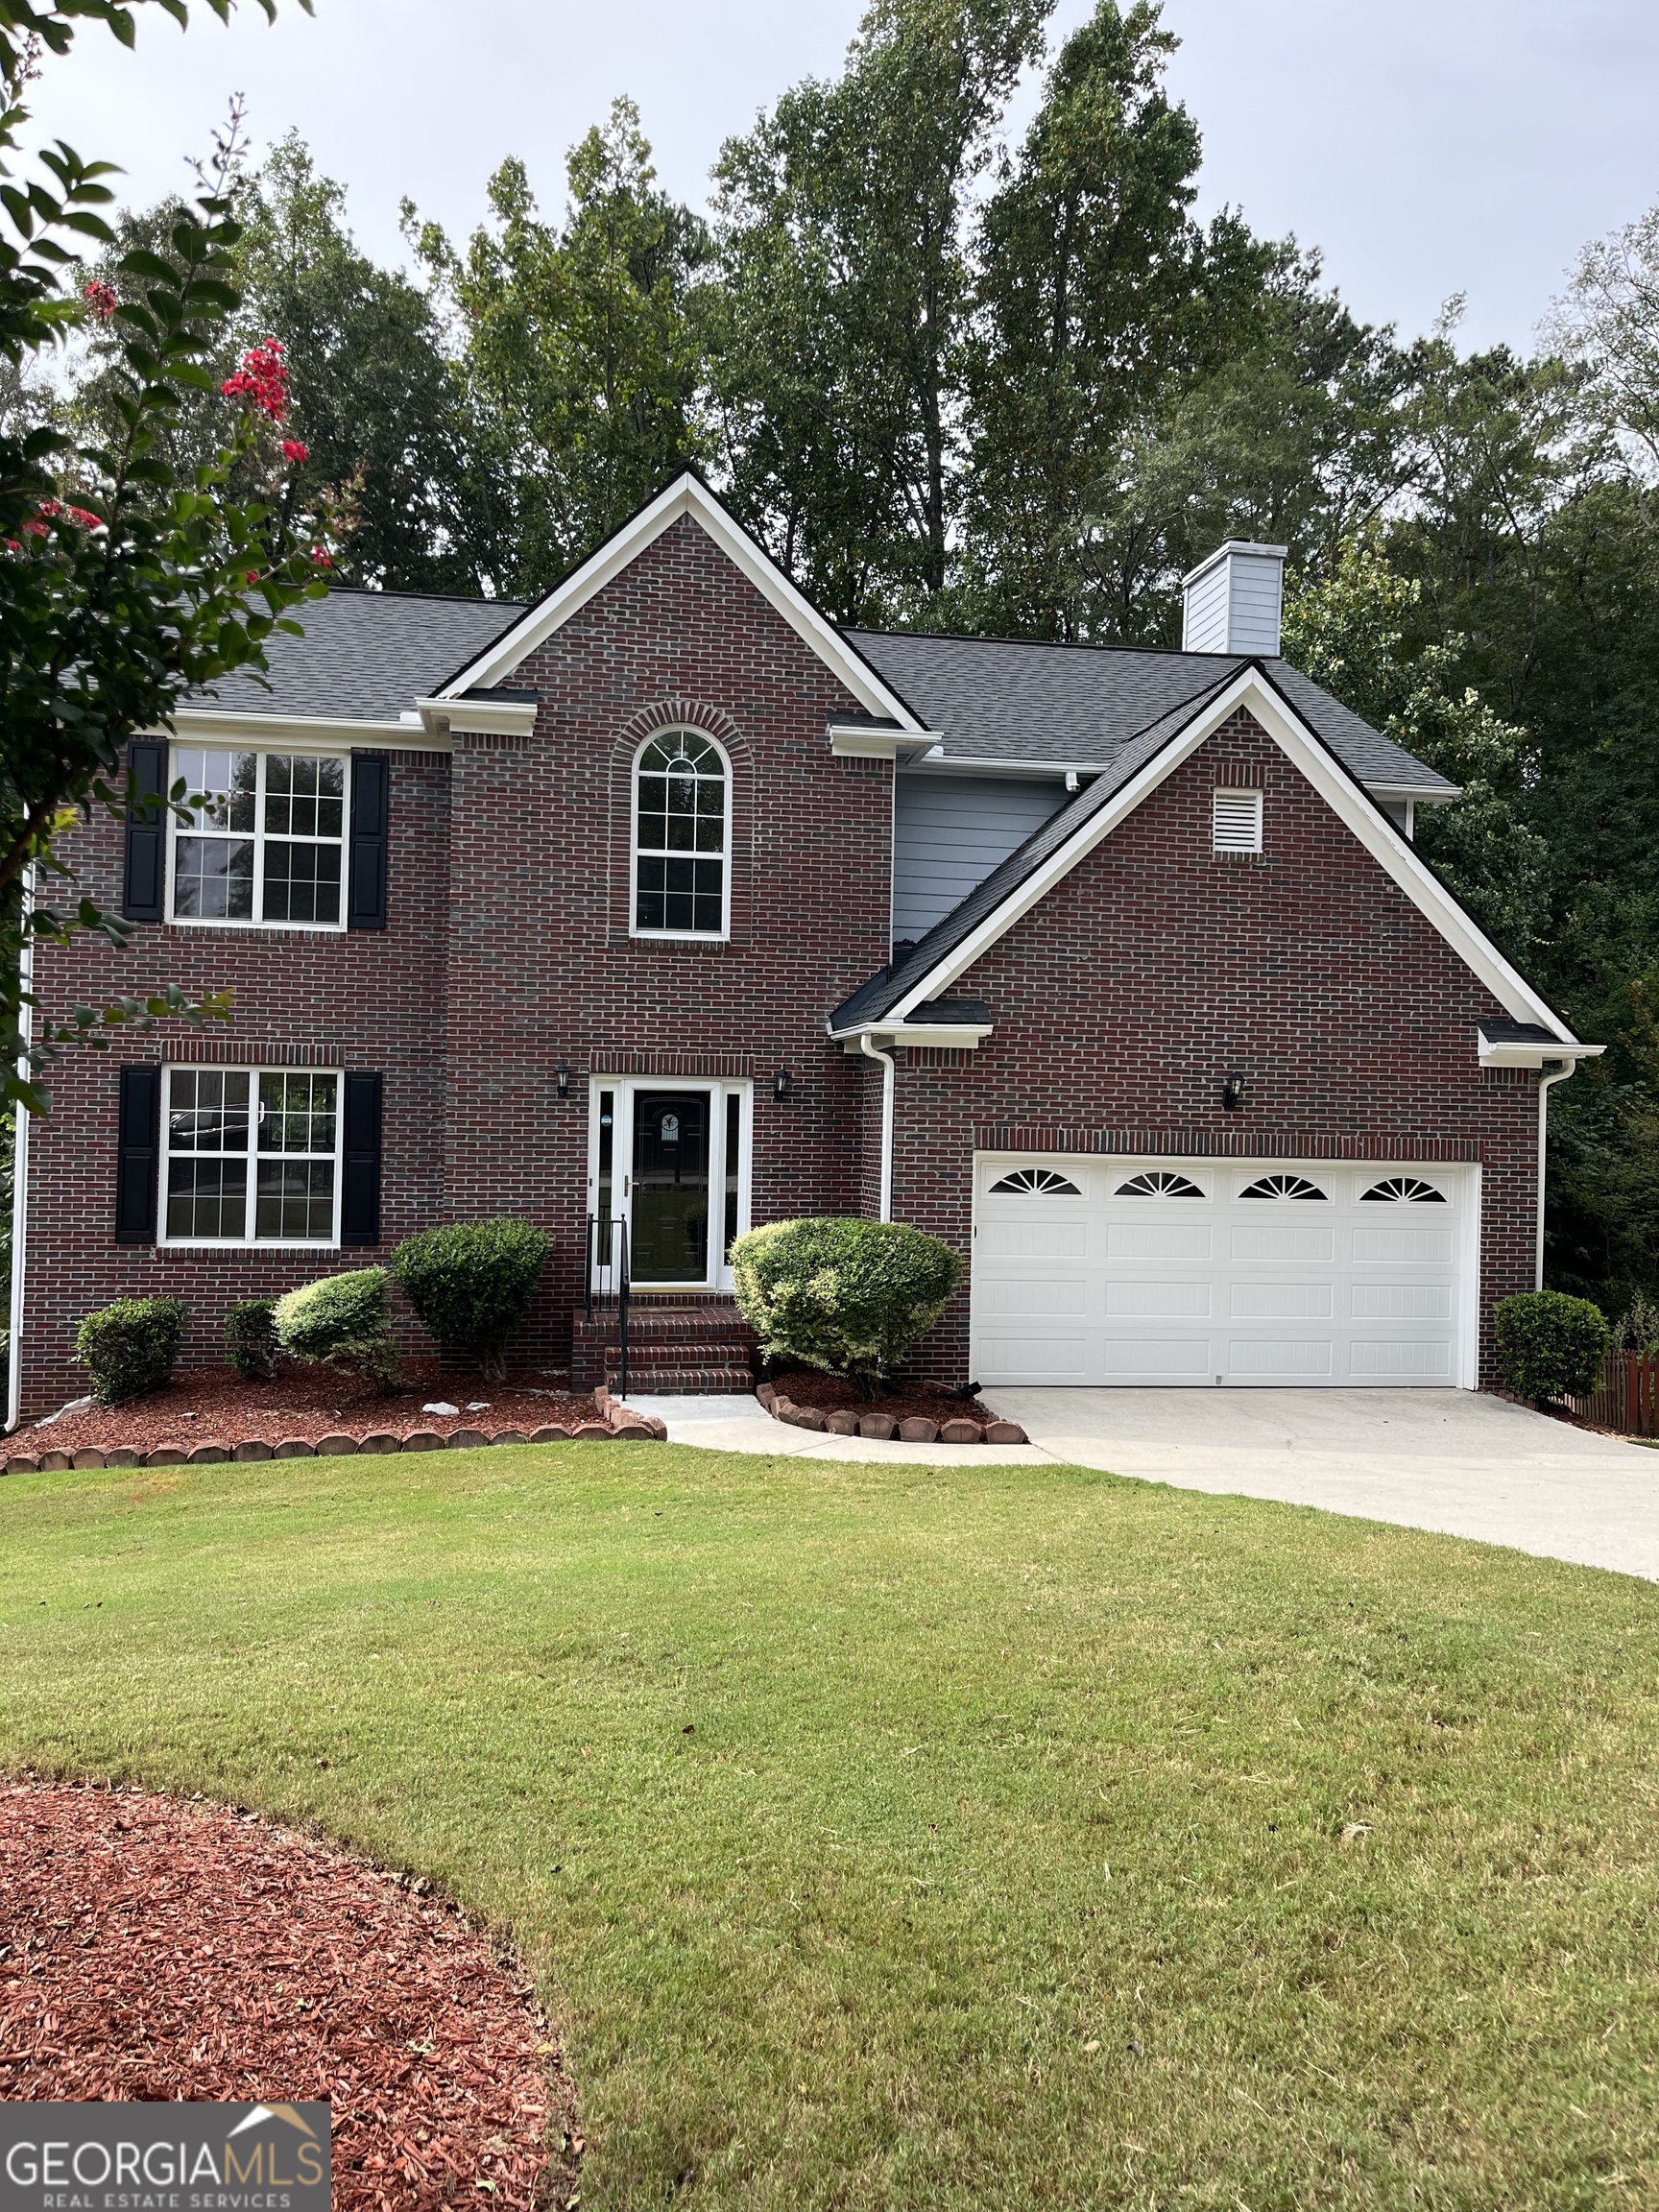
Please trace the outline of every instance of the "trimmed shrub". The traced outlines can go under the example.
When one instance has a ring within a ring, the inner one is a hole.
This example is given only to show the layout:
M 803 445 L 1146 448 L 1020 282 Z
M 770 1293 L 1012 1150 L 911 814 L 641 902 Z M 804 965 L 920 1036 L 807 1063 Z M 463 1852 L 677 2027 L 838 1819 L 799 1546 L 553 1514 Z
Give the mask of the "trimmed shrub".
M 84 1317 L 76 1340 L 77 1359 L 91 1372 L 93 1397 L 100 1405 L 114 1406 L 169 1383 L 187 1311 L 183 1302 L 169 1298 L 122 1300 Z
M 397 1246 L 392 1256 L 391 1269 L 416 1312 L 448 1360 L 475 1360 L 489 1377 L 503 1375 L 505 1339 L 526 1313 L 552 1245 L 550 1237 L 527 1223 L 507 1215 L 478 1222 L 438 1228 L 415 1235 Z
M 395 1388 L 402 1378 L 391 1335 L 387 1297 L 388 1275 L 384 1268 L 373 1267 L 312 1282 L 282 1296 L 275 1306 L 275 1323 L 281 1349 L 303 1360 L 329 1364 L 375 1382 L 384 1392 Z
M 907 1226 L 858 1219 L 811 1217 L 770 1224 L 741 1237 L 733 1247 L 736 1303 L 770 1358 L 785 1358 L 850 1378 L 870 1397 L 875 1384 L 937 1320 L 960 1281 L 961 1260 L 950 1245 Z
M 1599 1308 L 1589 1301 L 1547 1291 L 1520 1294 L 1498 1302 L 1494 1310 L 1496 1354 L 1501 1372 L 1517 1394 L 1541 1405 L 1552 1398 L 1587 1396 L 1595 1387 L 1610 1342 L 1610 1329 Z
M 275 1379 L 280 1348 L 275 1320 L 275 1299 L 254 1299 L 235 1303 L 228 1310 L 225 1335 L 233 1367 L 246 1381 L 266 1382 Z

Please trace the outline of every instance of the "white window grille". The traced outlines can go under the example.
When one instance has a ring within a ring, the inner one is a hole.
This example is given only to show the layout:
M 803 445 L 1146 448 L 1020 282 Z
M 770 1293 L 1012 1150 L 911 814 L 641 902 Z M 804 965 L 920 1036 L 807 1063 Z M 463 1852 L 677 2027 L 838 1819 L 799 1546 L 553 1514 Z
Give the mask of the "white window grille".
M 183 781 L 191 819 L 172 825 L 171 918 L 193 923 L 341 928 L 349 762 L 341 756 L 292 755 L 212 748 L 174 747 L 172 776 Z
M 1223 786 L 1214 788 L 1213 814 L 1213 850 L 1217 854 L 1259 855 L 1262 850 L 1262 795 L 1261 791 Z
M 674 732 L 647 742 L 638 756 L 635 776 L 635 934 L 721 937 L 728 932 L 727 876 L 731 784 L 725 754 L 710 740 L 696 732 Z
M 173 1068 L 167 1070 L 167 1093 L 162 1118 L 163 1241 L 168 1243 L 330 1244 L 339 1242 L 340 1076 L 334 1071 Z

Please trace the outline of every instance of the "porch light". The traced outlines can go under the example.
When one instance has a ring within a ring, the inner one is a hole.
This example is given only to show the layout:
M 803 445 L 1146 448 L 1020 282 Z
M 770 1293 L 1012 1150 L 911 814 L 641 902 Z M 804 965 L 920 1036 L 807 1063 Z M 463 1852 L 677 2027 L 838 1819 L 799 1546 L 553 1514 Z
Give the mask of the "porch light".
M 569 1095 L 571 1070 L 567 1065 L 561 1064 L 557 1069 L 556 1073 L 557 1095 L 562 1100 L 567 1099 Z
M 1221 1104 L 1225 1110 L 1238 1111 L 1243 1103 L 1244 1090 L 1244 1077 L 1242 1071 L 1237 1070 L 1230 1072 L 1225 1079 L 1221 1094 Z
M 786 1067 L 780 1067 L 775 1073 L 773 1085 L 773 1094 L 775 1100 L 783 1101 L 790 1097 L 792 1090 L 792 1074 Z

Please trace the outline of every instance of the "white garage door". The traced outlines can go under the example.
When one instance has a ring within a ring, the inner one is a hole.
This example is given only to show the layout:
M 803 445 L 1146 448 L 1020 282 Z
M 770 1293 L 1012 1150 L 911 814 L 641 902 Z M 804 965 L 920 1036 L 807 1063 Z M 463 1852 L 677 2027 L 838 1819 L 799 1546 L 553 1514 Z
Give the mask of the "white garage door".
M 980 1155 L 976 1157 L 972 1371 L 984 1383 L 1302 1386 L 1466 1385 L 1479 1195 L 1476 1169 L 1431 1166 Z

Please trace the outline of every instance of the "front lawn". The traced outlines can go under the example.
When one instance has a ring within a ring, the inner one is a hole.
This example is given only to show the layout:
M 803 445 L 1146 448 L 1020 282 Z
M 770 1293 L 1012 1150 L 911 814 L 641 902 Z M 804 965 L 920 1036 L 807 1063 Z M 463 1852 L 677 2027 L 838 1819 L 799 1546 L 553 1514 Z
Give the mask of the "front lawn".
M 589 2151 L 583 2207 L 1629 2207 L 1659 2202 L 1659 1588 L 1586 1570 L 1271 1504 L 1172 1492 L 1077 1470 L 829 1465 L 610 1444 L 6 1479 L 0 1496 L 0 1767 L 105 1775 L 231 1798 L 347 1839 L 387 1863 L 423 1871 L 511 1933 L 565 2030 Z

